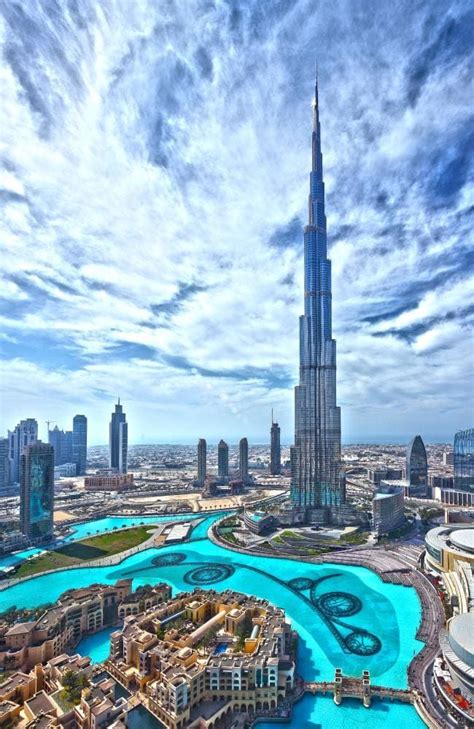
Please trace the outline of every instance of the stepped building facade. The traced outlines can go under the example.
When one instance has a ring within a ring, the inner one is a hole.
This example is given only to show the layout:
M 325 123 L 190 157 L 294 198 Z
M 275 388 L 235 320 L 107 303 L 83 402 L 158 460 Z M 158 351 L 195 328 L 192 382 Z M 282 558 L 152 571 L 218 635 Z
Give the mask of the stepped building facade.
M 353 511 L 346 505 L 345 480 L 341 458 L 341 416 L 336 397 L 336 343 L 332 335 L 331 262 L 328 257 L 324 185 L 318 98 L 318 83 L 316 82 L 313 111 L 312 160 L 308 206 L 308 223 L 304 230 L 304 313 L 300 318 L 300 356 L 299 383 L 295 389 L 295 443 L 291 450 L 291 498 L 294 521 L 344 522 L 354 519 Z

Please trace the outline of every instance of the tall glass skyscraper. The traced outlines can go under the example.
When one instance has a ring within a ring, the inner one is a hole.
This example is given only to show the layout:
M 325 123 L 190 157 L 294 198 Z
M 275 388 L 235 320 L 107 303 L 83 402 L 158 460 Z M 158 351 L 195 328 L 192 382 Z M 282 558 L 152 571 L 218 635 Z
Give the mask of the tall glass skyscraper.
M 456 432 L 454 440 L 454 488 L 463 491 L 474 493 L 474 428 Z
M 281 472 L 281 455 L 280 432 L 280 427 L 278 423 L 273 420 L 273 409 L 272 412 L 271 436 L 270 469 L 270 473 L 273 475 L 279 475 Z
M 420 435 L 416 435 L 408 445 L 406 457 L 406 478 L 409 485 L 409 496 L 426 496 L 428 481 L 428 464 L 425 446 Z
M 82 475 L 86 473 L 87 457 L 87 419 L 85 415 L 78 414 L 73 417 L 73 460 L 76 464 L 76 471 L 77 475 Z
M 318 85 L 316 81 L 313 114 L 312 153 L 312 165 L 310 176 L 308 223 L 304 230 L 304 313 L 300 318 L 300 378 L 295 390 L 295 444 L 291 452 L 291 497 L 293 505 L 298 508 L 312 508 L 339 507 L 345 503 L 345 482 L 341 464 L 341 429 L 340 409 L 336 403 L 336 343 L 332 336 L 331 307 L 331 263 L 327 256 L 327 238 L 318 97 Z
M 206 440 L 201 438 L 198 442 L 197 451 L 197 480 L 200 486 L 204 486 L 206 480 L 207 466 L 207 445 Z
M 245 437 L 240 440 L 239 445 L 239 471 L 240 479 L 245 483 L 247 482 L 249 473 L 248 458 L 248 441 L 246 437 Z
M 48 541 L 53 535 L 54 509 L 54 450 L 52 445 L 38 441 L 25 447 L 21 459 L 20 518 L 20 530 L 34 542 Z
M 218 445 L 218 479 L 224 479 L 228 478 L 229 474 L 229 448 L 227 443 L 221 439 Z
M 19 422 L 14 430 L 8 432 L 9 446 L 10 474 L 10 479 L 11 483 L 18 483 L 20 480 L 20 465 L 21 457 L 27 445 L 30 445 L 38 440 L 38 425 L 36 420 L 32 418 L 28 418 Z
M 128 461 L 128 425 L 126 421 L 126 415 L 123 411 L 123 407 L 120 403 L 120 398 L 118 398 L 118 402 L 115 406 L 115 411 L 111 416 L 111 421 L 109 427 L 109 462 L 110 468 L 115 470 L 120 473 L 127 473 Z
M 48 430 L 48 442 L 53 446 L 54 452 L 55 466 L 73 462 L 73 432 L 60 430 L 56 425 L 53 430 Z

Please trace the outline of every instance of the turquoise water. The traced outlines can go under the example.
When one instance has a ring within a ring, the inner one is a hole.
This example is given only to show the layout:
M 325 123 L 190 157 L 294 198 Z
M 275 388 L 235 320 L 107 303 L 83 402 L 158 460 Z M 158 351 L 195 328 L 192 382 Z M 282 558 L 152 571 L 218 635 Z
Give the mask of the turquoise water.
M 74 541 L 87 538 L 91 536 L 118 528 L 136 526 L 142 524 L 155 524 L 179 519 L 185 521 L 189 521 L 202 518 L 204 514 L 198 513 L 191 513 L 187 514 L 150 516 L 141 516 L 139 515 L 131 517 L 111 516 L 76 525 L 72 527 L 73 533 L 66 538 L 65 541 Z
M 142 523 L 147 524 L 156 524 L 169 521 L 176 521 L 176 519 L 183 519 L 183 521 L 193 521 L 197 519 L 203 518 L 203 514 L 199 513 L 188 513 L 190 514 L 124 517 L 116 516 L 106 517 L 75 525 L 72 529 L 72 533 L 61 542 L 67 542 L 76 541 L 119 528 L 136 526 Z M 0 568 L 16 565 L 28 558 L 43 551 L 39 548 L 32 548 L 13 554 L 0 556 Z M 214 512 L 213 518 L 218 518 L 229 512 L 223 511 L 221 512 Z
M 93 664 L 101 663 L 107 659 L 109 655 L 110 639 L 110 634 L 118 629 L 116 626 L 106 628 L 92 635 L 86 637 L 82 639 L 74 650 L 74 653 L 78 653 L 81 655 L 90 657 Z
M 11 566 L 18 564 L 34 554 L 38 554 L 42 550 L 38 548 L 33 548 L 12 554 L 6 555 L 2 555 L 0 558 L 0 568 Z
M 348 699 L 344 701 L 342 706 L 336 706 L 331 696 L 326 696 L 305 696 L 294 708 L 291 725 L 297 729 L 379 729 L 383 727 L 403 727 L 403 729 L 426 729 L 425 725 L 411 705 L 374 700 L 368 710 L 360 701 Z M 268 722 L 258 722 L 257 729 L 275 729 L 280 726 L 288 726 L 288 724 L 279 724 Z
M 55 600 L 66 588 L 85 586 L 95 582 L 114 583 L 117 579 L 132 578 L 134 587 L 163 580 L 170 584 L 174 591 L 189 590 L 196 586 L 221 590 L 229 588 L 256 595 L 283 607 L 300 637 L 298 644 L 298 672 L 307 680 L 331 680 L 337 665 L 347 674 L 360 675 L 363 669 L 369 669 L 374 682 L 397 688 L 405 688 L 407 684 L 406 667 L 422 645 L 415 637 L 421 614 L 418 598 L 414 589 L 382 582 L 378 575 L 364 568 L 330 564 L 316 565 L 305 562 L 235 553 L 212 543 L 206 538 L 207 528 L 217 516 L 210 516 L 194 530 L 190 542 L 159 549 L 150 549 L 132 556 L 115 566 L 67 570 L 31 579 L 0 592 L 0 611 L 12 606 L 33 607 L 47 594 L 49 600 Z M 347 702 L 343 708 L 336 708 L 331 698 L 308 698 L 299 703 L 293 726 L 354 727 L 361 725 L 396 727 L 403 720 L 406 729 L 424 726 L 412 707 L 380 702 L 368 711 L 357 703 Z M 88 639 L 96 657 L 108 650 L 108 636 L 104 631 Z
M 127 725 L 128 729 L 165 729 L 165 726 L 142 706 L 138 706 L 128 713 L 127 718 Z M 275 724 L 272 728 L 275 729 Z

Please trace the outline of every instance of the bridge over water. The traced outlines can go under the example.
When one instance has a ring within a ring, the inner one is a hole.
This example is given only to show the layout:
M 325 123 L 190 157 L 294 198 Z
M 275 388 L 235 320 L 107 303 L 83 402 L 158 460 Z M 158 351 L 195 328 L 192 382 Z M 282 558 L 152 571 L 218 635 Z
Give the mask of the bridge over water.
M 370 707 L 372 697 L 383 699 L 395 700 L 407 703 L 414 703 L 416 696 L 416 692 L 408 689 L 398 689 L 373 685 L 370 679 L 370 672 L 365 670 L 361 677 L 343 676 L 341 669 L 336 669 L 335 674 L 334 681 L 308 681 L 303 684 L 304 691 L 312 694 L 319 693 L 333 693 L 335 704 L 340 705 L 344 698 L 357 698 L 362 700 L 365 707 Z

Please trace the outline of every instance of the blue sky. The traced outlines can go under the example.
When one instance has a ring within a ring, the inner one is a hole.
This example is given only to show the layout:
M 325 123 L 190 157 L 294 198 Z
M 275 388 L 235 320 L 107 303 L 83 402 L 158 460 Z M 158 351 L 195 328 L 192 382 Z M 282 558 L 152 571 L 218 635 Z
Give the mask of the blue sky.
M 0 40 L 4 56 L 0 70 L 0 214 L 2 260 L 0 345 L 2 349 L 2 431 L 29 415 L 67 427 L 76 411 L 89 416 L 91 443 L 106 443 L 109 414 L 118 394 L 127 410 L 132 442 L 194 441 L 197 437 L 262 440 L 267 434 L 272 406 L 281 424 L 283 440 L 291 442 L 293 427 L 293 389 L 298 373 L 298 317 L 302 310 L 302 228 L 305 222 L 310 160 L 311 105 L 315 60 L 319 59 L 320 97 L 330 253 L 333 264 L 333 330 L 338 342 L 338 391 L 345 441 L 421 434 L 428 439 L 450 439 L 455 430 L 472 424 L 472 307 L 473 119 L 472 2 L 440 1 L 191 0 L 175 2 L 113 0 L 11 0 L 0 7 Z

